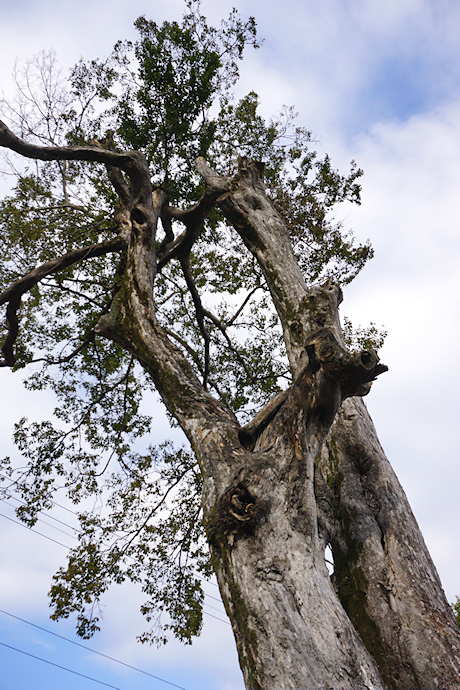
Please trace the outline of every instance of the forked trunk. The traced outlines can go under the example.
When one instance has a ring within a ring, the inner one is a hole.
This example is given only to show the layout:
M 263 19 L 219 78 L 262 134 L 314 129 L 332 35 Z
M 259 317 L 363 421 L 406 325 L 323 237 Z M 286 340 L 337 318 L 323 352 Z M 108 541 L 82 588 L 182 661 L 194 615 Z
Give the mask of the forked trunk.
M 105 164 L 120 201 L 118 242 L 86 248 L 92 256 L 126 246 L 126 259 L 117 281 L 110 312 L 101 317 L 95 330 L 129 350 L 150 374 L 167 408 L 183 429 L 195 450 L 204 481 L 203 507 L 208 538 L 221 593 L 233 627 L 247 687 L 253 690 L 347 688 L 460 689 L 460 634 L 408 502 L 378 442 L 373 426 L 360 397 L 369 391 L 371 381 L 385 370 L 372 350 L 353 355 L 345 351 L 338 314 L 342 291 L 330 281 L 321 287 L 307 287 L 293 253 L 288 230 L 264 193 L 263 166 L 242 164 L 234 179 L 218 177 L 202 160 L 196 162 L 208 188 L 202 200 L 188 211 L 173 211 L 186 225 L 186 230 L 156 262 L 156 229 L 165 194 L 152 191 L 147 161 L 138 153 L 119 154 L 98 146 L 43 148 L 20 140 L 0 122 L 0 145 L 33 159 L 98 161 Z M 157 321 L 152 291 L 157 268 L 175 256 L 185 263 L 202 221 L 216 202 L 262 270 L 281 323 L 294 384 L 265 407 L 248 425 L 242 429 L 231 410 L 210 395 L 181 350 L 173 344 Z M 60 267 L 53 260 L 13 285 L 7 313 L 8 335 L 4 348 L 5 364 L 14 362 L 12 347 L 17 334 L 17 312 L 23 291 Z M 328 543 L 332 547 L 335 565 L 333 584 L 326 568 L 323 552 Z M 63 257 L 66 266 L 82 257 L 76 251 Z
M 377 663 L 388 688 L 416 688 L 423 690 L 460 687 L 460 633 L 451 607 L 447 602 L 441 583 L 405 494 L 379 443 L 374 426 L 363 402 L 357 398 L 344 401 L 318 463 L 334 492 L 332 510 L 334 524 L 330 536 L 335 566 L 334 578 L 342 604 Z
M 214 566 L 223 600 L 233 628 L 246 687 L 252 690 L 264 689 L 343 688 L 350 690 L 384 688 L 376 663 L 366 649 L 344 610 L 334 590 L 326 567 L 323 544 L 317 529 L 317 517 L 315 508 L 314 465 L 313 453 L 306 447 L 303 414 L 296 413 L 297 430 L 289 438 L 264 434 L 254 451 L 240 458 L 241 466 L 221 501 L 212 501 L 208 526 Z
M 379 668 L 386 687 L 405 689 L 460 688 L 460 632 L 406 497 L 378 441 L 374 427 L 362 400 L 355 396 L 344 402 L 321 453 L 316 459 L 315 497 L 318 514 L 318 527 L 324 544 L 331 543 L 335 566 L 334 580 L 341 603 Z M 343 345 L 338 309 L 341 299 L 341 291 L 331 284 L 318 288 L 307 288 L 291 248 L 287 229 L 266 196 L 263 183 L 263 168 L 259 165 L 249 165 L 243 160 L 237 177 L 231 184 L 216 175 L 200 160 L 198 166 L 210 189 L 221 188 L 221 208 L 258 262 L 264 274 L 281 322 L 292 372 L 295 376 L 305 363 L 305 343 L 311 333 L 326 326 Z M 323 616 L 316 619 L 316 626 L 322 626 Z
M 165 403 L 185 431 L 197 455 L 205 481 L 204 512 L 217 577 L 234 632 L 247 687 L 274 690 L 280 688 L 460 688 L 460 635 L 437 575 L 404 494 L 381 449 L 363 403 L 356 397 L 368 393 L 371 380 L 383 370 L 371 351 L 350 357 L 344 350 L 338 312 L 342 291 L 331 283 L 308 289 L 293 255 L 286 228 L 265 195 L 260 166 L 246 168 L 244 162 L 236 180 L 220 179 L 201 162 L 200 167 L 210 191 L 261 266 L 280 318 L 295 383 L 242 430 L 232 413 L 204 390 L 186 359 L 158 326 L 151 294 L 151 239 L 154 235 L 153 224 L 145 224 L 131 237 L 124 285 L 109 315 L 101 320 L 97 330 L 130 350 L 151 375 Z M 325 566 L 324 547 L 330 542 L 335 560 L 334 590 Z M 149 216 L 155 220 L 159 214 L 163 197 L 156 195 Z M 324 448 L 323 443 L 344 400 L 343 406 Z M 146 192 L 141 195 L 144 205 L 152 204 Z

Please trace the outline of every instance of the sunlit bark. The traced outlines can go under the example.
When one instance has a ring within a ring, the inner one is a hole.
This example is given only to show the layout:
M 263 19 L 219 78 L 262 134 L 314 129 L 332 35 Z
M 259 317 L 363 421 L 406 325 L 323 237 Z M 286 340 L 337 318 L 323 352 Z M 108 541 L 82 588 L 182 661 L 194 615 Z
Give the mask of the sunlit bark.
M 196 454 L 204 480 L 203 505 L 208 540 L 222 597 L 232 624 L 247 688 L 257 689 L 300 688 L 460 688 L 460 634 L 404 493 L 380 447 L 361 397 L 369 392 L 372 381 L 386 370 L 372 349 L 353 354 L 346 351 L 339 321 L 340 288 L 331 282 L 308 288 L 295 259 L 286 228 L 264 192 L 263 166 L 242 161 L 235 178 L 220 178 L 200 159 L 196 164 L 207 185 L 203 199 L 187 212 L 167 207 L 163 192 L 152 190 L 146 160 L 138 153 L 119 154 L 99 146 L 48 148 L 23 143 L 0 122 L 0 144 L 23 155 L 42 160 L 74 160 L 104 162 L 119 200 L 118 237 L 113 243 L 84 249 L 81 257 L 74 252 L 34 271 L 0 296 L 0 302 L 19 308 L 17 296 L 48 272 L 103 251 L 120 251 L 125 256 L 110 307 L 101 317 L 95 330 L 130 351 L 152 378 L 168 410 L 182 427 Z M 261 268 L 280 320 L 294 383 L 242 428 L 233 413 L 207 391 L 183 353 L 173 344 L 157 320 L 152 292 L 157 272 L 170 260 L 186 261 L 200 224 L 215 203 L 219 206 Z M 167 240 L 154 250 L 158 218 L 181 217 L 187 228 L 181 237 Z M 324 550 L 330 543 L 336 567 L 331 581 L 325 562 Z M 13 357 L 15 331 L 8 333 L 8 356 Z

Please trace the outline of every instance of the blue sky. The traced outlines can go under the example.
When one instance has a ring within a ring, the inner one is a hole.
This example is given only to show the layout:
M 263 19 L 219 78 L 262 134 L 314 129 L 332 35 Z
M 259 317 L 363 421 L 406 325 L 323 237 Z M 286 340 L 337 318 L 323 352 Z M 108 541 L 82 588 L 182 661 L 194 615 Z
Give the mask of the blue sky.
M 259 50 L 247 53 L 238 93 L 257 90 L 265 115 L 276 114 L 284 104 L 296 106 L 300 124 L 313 130 L 321 153 L 329 152 L 337 167 L 345 169 L 352 158 L 364 169 L 362 207 L 343 208 L 340 217 L 361 241 L 370 238 L 375 250 L 375 258 L 346 292 L 341 311 L 359 325 L 373 321 L 390 331 L 381 356 L 391 370 L 377 382 L 366 402 L 376 423 L 380 439 L 406 491 L 441 576 L 450 602 L 460 590 L 459 500 L 460 466 L 457 442 L 458 416 L 460 309 L 460 33 L 460 4 L 449 0 L 293 0 L 282 3 L 271 0 L 203 0 L 203 12 L 216 22 L 235 6 L 245 15 L 254 14 L 265 42 Z M 158 21 L 181 16 L 182 1 L 136 0 L 115 6 L 107 0 L 89 2 L 17 1 L 3 4 L 0 31 L 0 88 L 11 95 L 14 59 L 25 60 L 41 50 L 54 47 L 64 72 L 82 56 L 89 58 L 106 55 L 117 39 L 135 35 L 131 24 L 141 13 Z M 159 650 L 136 645 L 135 636 L 143 630 L 137 590 L 122 587 L 107 596 L 103 631 L 88 645 L 190 690 L 243 690 L 229 625 L 208 616 L 202 638 L 192 648 L 173 643 Z M 0 559 L 0 608 L 72 638 L 72 624 L 49 622 L 46 596 L 52 576 L 65 557 L 65 549 L 0 517 L 3 550 Z M 105 660 L 0 614 L 0 641 L 125 690 L 170 687 L 136 673 L 118 669 Z M 0 646 L 4 688 L 103 688 Z M 53 401 L 38 394 L 23 394 L 15 379 L 8 371 L 0 371 L 0 457 L 11 450 L 9 428 L 22 415 L 38 416 Z M 36 528 L 68 545 L 70 538 L 45 525 Z M 164 422 L 159 411 L 154 434 L 161 434 Z M 12 517 L 12 507 L 1 503 L 0 512 Z M 55 515 L 72 524 L 72 516 Z M 212 584 L 206 590 L 214 597 Z M 220 607 L 212 598 L 207 603 Z

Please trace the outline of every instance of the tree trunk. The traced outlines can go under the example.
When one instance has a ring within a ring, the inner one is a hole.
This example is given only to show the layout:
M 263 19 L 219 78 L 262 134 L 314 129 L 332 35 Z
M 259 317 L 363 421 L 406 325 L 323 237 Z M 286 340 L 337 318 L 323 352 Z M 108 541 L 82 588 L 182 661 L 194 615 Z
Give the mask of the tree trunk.
M 259 423 L 242 430 L 234 416 L 202 388 L 184 357 L 167 338 L 157 323 L 152 305 L 146 297 L 141 271 L 134 270 L 141 253 L 133 242 L 128 252 L 125 282 L 110 314 L 99 321 L 98 332 L 116 341 L 133 353 L 151 375 L 170 411 L 180 422 L 196 453 L 204 478 L 203 508 L 213 561 L 223 599 L 233 625 L 242 670 L 248 688 L 338 687 L 371 689 L 383 687 L 377 667 L 345 612 L 331 584 L 324 558 L 324 548 L 318 529 L 314 479 L 314 462 L 343 398 L 385 369 L 373 355 L 363 365 L 362 356 L 349 356 L 326 328 L 308 344 L 307 362 L 279 406 Z M 322 290 L 327 300 L 329 291 Z
M 440 581 L 406 497 L 378 441 L 374 427 L 362 400 L 353 398 L 345 401 L 321 454 L 317 459 L 316 492 L 320 531 L 324 545 L 331 543 L 335 565 L 334 578 L 341 603 L 377 664 L 387 688 L 460 688 L 460 633 L 451 609 L 445 597 Z M 247 166 L 243 159 L 237 179 L 231 184 L 216 176 L 201 160 L 197 165 L 210 188 L 220 187 L 225 194 L 220 201 L 222 209 L 262 268 L 281 322 L 292 372 L 296 374 L 305 362 L 305 341 L 312 332 L 325 326 L 343 343 L 338 310 L 342 298 L 340 290 L 332 285 L 307 289 L 290 245 L 287 230 L 265 195 L 262 168 L 257 165 Z
M 232 412 L 204 388 L 184 354 L 172 344 L 156 319 L 152 290 L 158 265 L 155 256 L 156 225 L 165 199 L 161 192 L 152 193 L 148 167 L 141 153 L 118 154 L 97 146 L 51 148 L 34 146 L 19 140 L 0 122 L 0 144 L 29 157 L 41 160 L 83 160 L 104 162 L 120 201 L 117 221 L 126 256 L 109 313 L 100 318 L 96 331 L 120 344 L 135 356 L 152 378 L 169 411 L 181 425 L 195 452 L 202 472 L 204 517 L 213 561 L 223 600 L 233 626 L 246 686 L 251 689 L 376 688 L 460 689 L 460 634 L 408 502 L 380 446 L 367 411 L 359 397 L 368 393 L 373 379 L 385 370 L 372 350 L 353 355 L 345 351 L 338 314 L 342 290 L 329 282 L 321 287 L 307 287 L 294 256 L 286 227 L 265 195 L 262 166 L 242 163 L 236 178 L 220 178 L 200 159 L 197 164 L 208 188 L 204 199 L 192 209 L 184 237 L 172 243 L 170 258 L 190 249 L 197 227 L 215 199 L 262 270 L 281 323 L 294 384 L 265 407 L 244 429 Z M 328 543 L 332 546 L 335 568 L 332 584 L 325 564 L 324 551 Z M 10 340 L 14 341 L 20 291 L 8 320 Z M 120 170 L 129 177 L 129 187 Z
M 458 626 L 443 591 L 440 581 L 406 497 L 380 445 L 371 419 L 362 400 L 356 398 L 345 401 L 334 424 L 329 438 L 323 449 L 319 465 L 334 493 L 333 505 L 334 525 L 330 537 L 335 567 L 334 578 L 342 604 L 375 660 L 388 687 L 430 689 L 460 687 L 460 639 Z
M 297 401 L 288 400 L 258 438 L 253 451 L 240 458 L 232 483 L 219 500 L 204 498 L 214 565 L 224 603 L 233 627 L 241 666 L 247 688 L 255 689 L 302 688 L 384 688 L 376 665 L 347 616 L 332 586 L 325 562 L 323 543 L 318 532 L 314 480 L 314 455 L 321 438 L 309 444 L 307 415 Z M 256 520 L 245 519 L 252 511 L 259 511 Z

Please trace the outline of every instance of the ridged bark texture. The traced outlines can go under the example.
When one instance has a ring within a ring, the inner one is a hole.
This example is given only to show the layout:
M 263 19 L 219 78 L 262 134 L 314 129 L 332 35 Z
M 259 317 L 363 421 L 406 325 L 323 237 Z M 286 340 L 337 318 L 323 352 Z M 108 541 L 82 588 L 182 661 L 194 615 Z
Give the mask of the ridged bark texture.
M 324 544 L 331 543 L 335 565 L 334 581 L 341 603 L 379 668 L 385 688 L 460 688 L 460 633 L 437 574 L 405 495 L 378 441 L 373 424 L 361 399 L 352 397 L 344 402 L 317 463 L 315 495 L 319 519 L 319 529 Z M 199 168 L 211 189 L 219 185 L 228 192 L 221 198 L 221 207 L 259 263 L 269 287 L 282 324 L 291 369 L 294 375 L 302 367 L 306 356 L 304 344 L 310 333 L 327 326 L 342 343 L 338 307 L 342 299 L 341 292 L 333 285 L 307 289 L 290 246 L 287 229 L 265 195 L 261 168 L 242 161 L 238 177 L 230 185 L 216 176 L 200 161 Z
M 460 687 L 460 641 L 459 630 L 443 591 L 440 581 L 404 492 L 378 440 L 373 423 L 362 400 L 355 398 L 345 401 L 332 428 L 330 436 L 322 451 L 319 464 L 334 493 L 333 510 L 336 530 L 332 530 L 331 541 L 335 566 L 334 577 L 340 599 L 367 647 L 377 662 L 388 687 L 429 689 Z
M 183 235 L 159 246 L 156 257 L 156 227 L 165 203 L 163 192 L 152 192 L 147 161 L 137 152 L 119 154 L 100 146 L 48 148 L 22 142 L 0 121 L 0 145 L 32 159 L 97 161 L 105 164 L 120 203 L 117 213 L 118 240 L 107 250 L 124 249 L 110 312 L 102 314 L 96 330 L 131 352 L 151 376 L 167 408 L 185 432 L 197 456 L 204 482 L 203 509 L 213 563 L 226 609 L 232 624 L 247 689 L 256 690 L 344 688 L 350 690 L 460 689 L 460 633 L 408 502 L 381 448 L 362 399 L 374 378 L 385 370 L 372 350 L 353 355 L 345 351 L 338 312 L 343 293 L 332 283 L 308 288 L 292 251 L 288 230 L 265 194 L 262 165 L 242 162 L 235 178 L 220 178 L 200 158 L 196 164 L 207 186 L 203 200 L 187 211 L 168 210 L 169 216 L 181 219 L 187 228 Z M 152 291 L 157 271 L 171 259 L 179 259 L 185 268 L 202 220 L 216 203 L 260 266 L 280 319 L 294 383 L 242 429 L 232 411 L 211 396 L 180 349 L 173 344 L 157 321 Z M 15 292 L 9 302 L 6 364 L 12 362 L 19 298 Z M 331 580 L 323 556 L 328 544 L 333 548 L 335 571 Z M 54 263 L 41 270 L 53 273 Z M 107 251 L 98 244 L 94 252 Z

